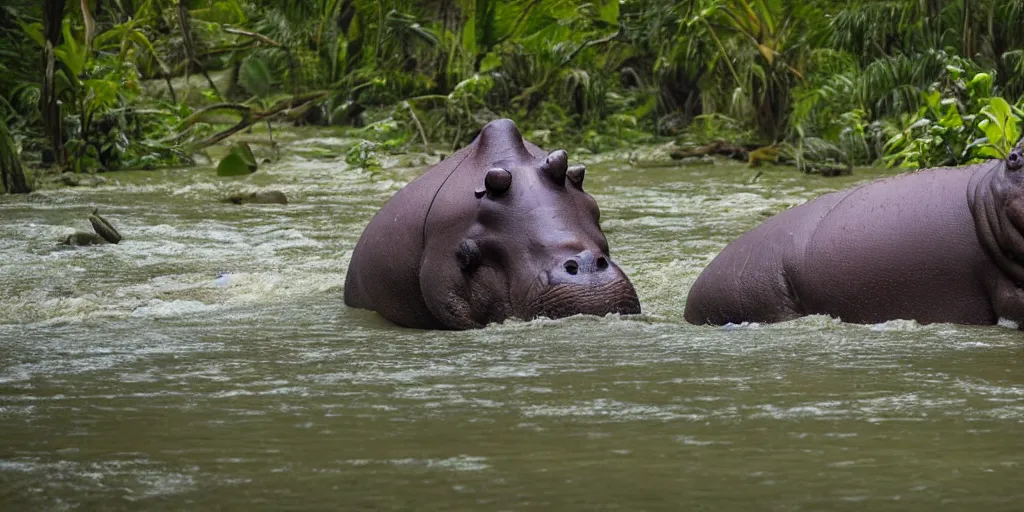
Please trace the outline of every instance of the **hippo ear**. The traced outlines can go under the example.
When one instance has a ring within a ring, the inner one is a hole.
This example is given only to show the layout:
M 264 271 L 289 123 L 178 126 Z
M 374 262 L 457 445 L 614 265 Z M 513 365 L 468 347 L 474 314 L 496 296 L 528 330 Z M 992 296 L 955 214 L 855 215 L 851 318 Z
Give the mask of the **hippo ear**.
M 560 149 L 552 152 L 548 155 L 545 162 L 540 169 L 557 184 L 564 185 L 567 169 L 568 156 L 565 150 Z
M 580 164 L 569 167 L 566 173 L 568 179 L 570 183 L 581 189 L 584 180 L 586 169 L 584 165 Z
M 1023 149 L 1014 149 L 1007 157 L 1006 161 L 1007 169 L 1012 171 L 1016 171 L 1021 169 L 1024 165 L 1024 155 L 1022 155 Z
M 487 171 L 484 181 L 484 189 L 479 189 L 475 191 L 476 197 L 480 199 L 485 193 L 493 196 L 498 196 L 502 195 L 508 191 L 511 185 L 512 179 L 512 175 L 508 170 L 501 168 L 493 168 Z

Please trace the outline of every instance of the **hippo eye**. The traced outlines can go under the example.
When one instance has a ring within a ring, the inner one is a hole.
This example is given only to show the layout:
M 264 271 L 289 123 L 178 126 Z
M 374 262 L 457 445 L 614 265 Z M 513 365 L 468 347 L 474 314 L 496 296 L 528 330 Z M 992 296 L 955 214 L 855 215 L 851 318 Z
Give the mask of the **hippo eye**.
M 569 181 L 577 187 L 581 188 L 584 180 L 586 169 L 584 165 L 575 165 L 570 167 L 569 167 L 566 174 Z
M 1024 167 L 1024 158 L 1019 151 L 1015 150 L 1010 153 L 1007 158 L 1007 165 L 1010 170 L 1018 170 Z
M 500 168 L 493 168 L 488 170 L 485 176 L 484 183 L 485 188 L 481 190 L 477 190 L 475 193 L 478 198 L 482 197 L 485 193 L 494 196 L 499 196 L 507 192 L 511 186 L 512 174 L 507 170 Z
M 459 246 L 456 252 L 456 259 L 461 270 L 466 271 L 470 271 L 479 266 L 482 258 L 480 249 L 476 242 L 471 239 L 465 239 Z

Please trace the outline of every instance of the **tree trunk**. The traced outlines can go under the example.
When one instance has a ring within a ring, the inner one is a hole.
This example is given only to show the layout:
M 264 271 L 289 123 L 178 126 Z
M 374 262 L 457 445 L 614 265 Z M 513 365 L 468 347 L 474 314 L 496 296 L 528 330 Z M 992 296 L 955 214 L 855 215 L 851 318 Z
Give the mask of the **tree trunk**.
M 970 0 L 963 0 L 962 4 L 963 8 L 961 33 L 962 39 L 962 50 L 963 56 L 974 59 L 976 51 L 976 45 L 974 44 L 976 37 L 971 22 L 971 4 Z
M 42 85 L 42 91 L 40 99 L 40 108 L 46 137 L 50 140 L 57 164 L 62 167 L 66 164 L 66 156 L 63 129 L 55 82 L 56 64 L 54 49 L 61 41 L 61 32 L 65 0 L 43 0 L 43 29 L 45 40 Z
M 20 159 L 12 139 L 11 138 L 6 124 L 0 122 L 0 193 L 29 193 L 31 190 L 26 181 Z

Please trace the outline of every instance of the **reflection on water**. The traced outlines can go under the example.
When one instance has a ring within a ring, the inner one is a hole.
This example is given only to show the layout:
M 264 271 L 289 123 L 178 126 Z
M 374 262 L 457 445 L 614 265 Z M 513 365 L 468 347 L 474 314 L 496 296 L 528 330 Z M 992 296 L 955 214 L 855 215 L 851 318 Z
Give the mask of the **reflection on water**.
M 342 159 L 306 158 L 307 149 L 339 145 L 337 138 L 300 139 L 283 160 L 246 180 L 218 180 L 209 169 L 116 174 L 99 189 L 71 189 L 0 199 L 0 500 L 9 510 L 401 508 L 423 510 L 482 509 L 642 509 L 917 510 L 933 508 L 1019 510 L 1024 472 L 1024 353 L 1016 330 L 895 322 L 861 327 L 818 316 L 778 325 L 697 328 L 682 321 L 683 299 L 700 270 L 727 242 L 780 209 L 874 174 L 831 180 L 771 169 L 753 186 L 744 167 L 635 166 L 610 158 L 591 164 L 587 186 L 600 202 L 613 253 L 642 296 L 644 316 L 513 322 L 473 332 L 426 332 L 396 328 L 369 312 L 346 309 L 341 301 L 344 273 L 354 242 L 380 204 L 423 169 L 424 158 L 406 159 L 376 175 L 347 168 Z M 126 236 L 121 245 L 68 250 L 54 243 L 76 229 L 88 229 L 86 215 L 96 205 Z M 291 205 L 239 206 L 216 202 L 229 193 L 263 187 L 285 191 Z

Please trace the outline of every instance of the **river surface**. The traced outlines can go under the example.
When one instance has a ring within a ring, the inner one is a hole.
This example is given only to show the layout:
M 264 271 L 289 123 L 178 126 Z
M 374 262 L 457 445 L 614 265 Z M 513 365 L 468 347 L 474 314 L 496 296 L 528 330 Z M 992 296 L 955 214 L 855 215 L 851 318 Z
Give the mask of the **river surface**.
M 752 171 L 740 165 L 679 165 L 665 158 L 631 163 L 631 155 L 588 156 L 587 188 L 598 200 L 613 255 L 639 290 L 643 316 L 517 321 L 468 332 L 428 332 L 398 328 L 370 312 L 348 309 L 342 302 L 345 269 L 360 231 L 384 201 L 436 157 L 386 157 L 384 171 L 370 173 L 344 165 L 344 141 L 310 131 L 293 133 L 280 159 L 249 178 L 217 178 L 211 168 L 111 173 L 105 186 L 44 191 L 25 197 L 0 197 L 0 508 L 7 510 L 322 510 L 326 509 L 519 510 L 1021 510 L 1024 505 L 1024 349 L 1020 333 L 1004 326 L 966 327 L 897 321 L 862 327 L 819 316 L 775 325 L 717 328 L 688 326 L 682 316 L 686 293 L 700 271 L 729 241 L 786 207 L 889 171 L 860 170 L 854 176 L 830 179 L 770 168 L 752 185 Z M 67 249 L 55 243 L 75 230 L 90 231 L 86 217 L 95 205 L 126 237 L 120 245 Z M 274 188 L 286 192 L 291 205 L 239 206 L 217 201 L 231 193 Z

